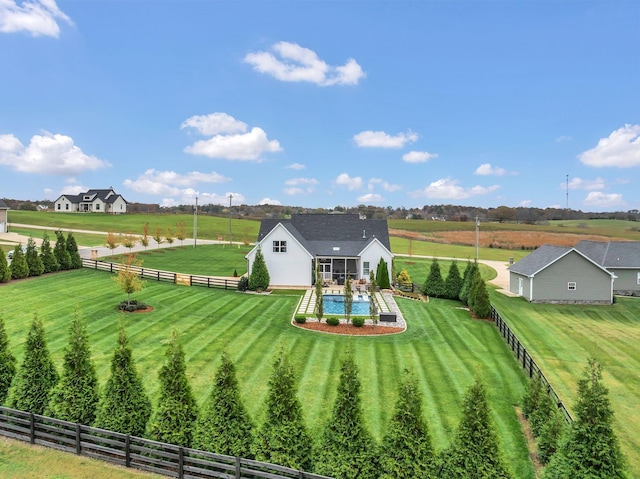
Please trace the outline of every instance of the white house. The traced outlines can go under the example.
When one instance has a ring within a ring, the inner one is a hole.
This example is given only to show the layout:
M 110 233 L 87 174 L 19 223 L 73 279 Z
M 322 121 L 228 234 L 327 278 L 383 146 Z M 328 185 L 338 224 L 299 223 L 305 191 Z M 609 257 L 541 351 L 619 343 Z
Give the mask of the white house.
M 7 204 L 1 199 L 0 200 L 0 233 L 5 233 L 7 232 L 8 218 L 8 210 L 9 208 Z
M 368 280 L 370 271 L 376 272 L 380 259 L 384 259 L 390 276 L 392 256 L 386 219 L 362 219 L 356 214 L 310 214 L 306 215 L 292 215 L 290 219 L 262 219 L 257 244 L 246 256 L 250 275 L 258 248 L 262 250 L 269 273 L 271 286 L 312 286 L 315 282 L 315 268 L 318 263 L 324 282 L 342 284 L 348 274 L 352 281 Z
M 92 189 L 86 192 L 75 195 L 62 194 L 54 203 L 54 212 L 93 212 L 115 214 L 122 214 L 126 213 L 127 201 L 120 195 L 115 193 L 112 187 L 108 189 Z

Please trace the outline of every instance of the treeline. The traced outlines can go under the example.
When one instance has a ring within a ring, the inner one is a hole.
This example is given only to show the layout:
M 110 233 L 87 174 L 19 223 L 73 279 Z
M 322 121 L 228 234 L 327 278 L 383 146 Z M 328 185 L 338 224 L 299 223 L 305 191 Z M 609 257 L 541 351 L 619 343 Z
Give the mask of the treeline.
M 56 243 L 52 249 L 48 234 L 44 234 L 41 246 L 39 251 L 32 237 L 29 238 L 26 247 L 19 244 L 12 250 L 11 264 L 9 264 L 4 250 L 0 249 L 0 283 L 7 282 L 12 279 L 21 279 L 58 271 L 82 268 L 82 260 L 79 253 L 77 243 L 71 231 L 66 238 L 61 231 L 55 231 Z
M 109 377 L 104 387 L 100 390 L 91 357 L 87 331 L 78 315 L 72 320 L 61 373 L 56 370 L 49 353 L 41 320 L 35 314 L 25 345 L 23 362 L 18 366 L 10 351 L 3 321 L 0 316 L 0 403 L 12 408 L 187 447 L 277 464 L 339 478 L 424 478 L 513 477 L 505 460 L 491 415 L 485 385 L 478 379 L 468 389 L 464 398 L 459 426 L 449 447 L 439 452 L 434 448 L 422 407 L 423 401 L 417 379 L 408 371 L 401 379 L 394 412 L 381 443 L 376 442 L 366 426 L 361 400 L 361 386 L 355 355 L 349 347 L 342 359 L 336 397 L 331 415 L 317 438 L 312 437 L 304 419 L 304 408 L 297 397 L 296 375 L 292 364 L 282 348 L 275 357 L 263 409 L 263 422 L 257 425 L 249 415 L 241 398 L 234 364 L 224 351 L 213 381 L 211 393 L 199 408 L 186 375 L 185 355 L 175 332 L 171 336 L 165 362 L 157 375 L 160 386 L 157 402 L 153 408 L 134 363 L 124 326 L 120 326 Z

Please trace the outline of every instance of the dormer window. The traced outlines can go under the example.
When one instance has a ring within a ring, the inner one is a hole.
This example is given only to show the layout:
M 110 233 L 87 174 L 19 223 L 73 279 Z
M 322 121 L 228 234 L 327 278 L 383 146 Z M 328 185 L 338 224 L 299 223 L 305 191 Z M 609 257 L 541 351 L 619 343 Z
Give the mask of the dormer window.
M 84 195 L 83 200 L 85 201 L 89 201 L 91 200 L 91 196 L 89 195 Z

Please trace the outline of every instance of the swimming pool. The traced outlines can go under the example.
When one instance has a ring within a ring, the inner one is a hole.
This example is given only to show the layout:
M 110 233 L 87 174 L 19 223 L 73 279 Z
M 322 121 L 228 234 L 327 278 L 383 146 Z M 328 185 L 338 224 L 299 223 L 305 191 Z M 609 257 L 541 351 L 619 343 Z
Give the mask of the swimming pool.
M 323 297 L 323 306 L 324 314 L 333 314 L 338 315 L 345 314 L 344 305 L 344 295 L 331 295 L 325 294 Z M 352 310 L 351 315 L 362 315 L 369 316 L 369 296 L 365 294 L 354 294 L 353 297 Z

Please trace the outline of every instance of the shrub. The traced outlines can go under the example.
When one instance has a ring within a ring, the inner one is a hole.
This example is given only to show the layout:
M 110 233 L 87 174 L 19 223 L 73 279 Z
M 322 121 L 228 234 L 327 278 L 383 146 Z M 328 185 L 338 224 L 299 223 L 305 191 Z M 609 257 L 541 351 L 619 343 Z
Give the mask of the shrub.
M 337 326 L 341 323 L 340 322 L 339 318 L 335 317 L 328 317 L 326 320 L 326 324 L 330 325 L 331 326 Z
M 388 268 L 386 261 L 382 258 L 381 258 L 378 265 L 376 275 L 376 279 L 378 286 L 382 289 L 389 289 L 390 287 Z
M 365 322 L 365 318 L 361 316 L 357 316 L 352 318 L 352 324 L 356 327 L 361 327 L 363 326 Z
M 11 270 L 8 263 L 4 250 L 0 249 L 0 283 L 8 282 L 11 278 Z
M 429 274 L 425 282 L 423 289 L 424 294 L 429 296 L 436 297 L 441 297 L 445 296 L 445 284 L 443 279 L 441 273 L 440 267 L 438 261 L 434 258 L 431 265 Z
M 296 315 L 295 318 L 294 317 L 296 323 L 302 324 L 306 323 L 306 316 L 302 315 Z
M 240 291 L 247 291 L 249 283 L 248 277 L 244 276 L 239 279 L 237 289 Z
M 5 330 L 3 317 L 0 314 L 0 405 L 3 405 L 8 393 L 12 381 L 16 372 L 16 360 L 10 350 L 7 335 Z
M 9 267 L 11 272 L 11 279 L 20 279 L 25 278 L 29 276 L 29 270 L 27 262 L 21 246 L 17 245 L 14 250 L 12 261 Z
M 249 282 L 248 285 L 249 289 L 254 291 L 265 290 L 268 288 L 270 281 L 270 277 L 262 251 L 260 247 L 258 248 L 249 278 Z

